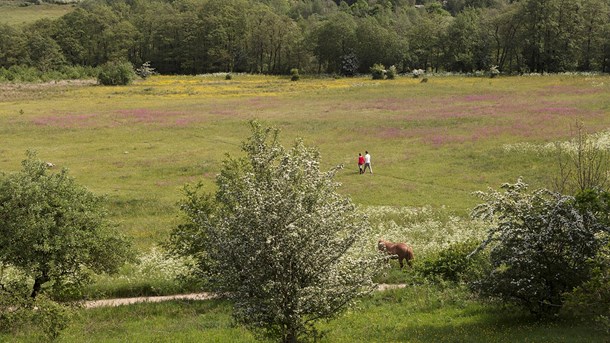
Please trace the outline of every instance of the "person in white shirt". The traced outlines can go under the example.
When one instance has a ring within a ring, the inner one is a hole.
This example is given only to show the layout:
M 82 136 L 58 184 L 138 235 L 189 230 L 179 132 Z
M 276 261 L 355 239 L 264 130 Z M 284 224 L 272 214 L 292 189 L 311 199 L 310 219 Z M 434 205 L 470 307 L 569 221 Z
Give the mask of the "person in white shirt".
M 372 174 L 371 157 L 368 151 L 365 151 L 365 155 L 364 158 L 365 162 L 364 166 L 363 173 L 367 170 L 367 166 L 368 168 L 370 173 Z

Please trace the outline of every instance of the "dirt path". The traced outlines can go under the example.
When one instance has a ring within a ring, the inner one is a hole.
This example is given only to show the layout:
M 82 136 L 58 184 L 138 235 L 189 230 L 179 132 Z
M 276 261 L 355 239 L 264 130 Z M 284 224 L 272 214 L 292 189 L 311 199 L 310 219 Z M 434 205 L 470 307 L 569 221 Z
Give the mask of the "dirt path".
M 85 308 L 109 307 L 113 307 L 145 302 L 160 302 L 174 300 L 206 300 L 216 298 L 217 294 L 204 292 L 205 293 L 196 293 L 176 295 L 164 296 L 138 297 L 128 298 L 122 298 L 87 301 L 83 304 Z M 383 291 L 393 289 L 404 288 L 406 284 L 378 284 L 378 291 Z

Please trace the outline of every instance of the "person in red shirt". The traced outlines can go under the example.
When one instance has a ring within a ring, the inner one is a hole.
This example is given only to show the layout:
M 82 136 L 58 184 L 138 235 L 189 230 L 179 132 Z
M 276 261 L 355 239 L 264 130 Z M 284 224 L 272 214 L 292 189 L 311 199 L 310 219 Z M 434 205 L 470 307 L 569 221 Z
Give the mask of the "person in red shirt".
M 363 157 L 361 153 L 359 153 L 358 162 L 359 169 L 359 173 L 362 174 L 364 173 L 364 169 L 363 169 L 365 161 L 364 156 Z

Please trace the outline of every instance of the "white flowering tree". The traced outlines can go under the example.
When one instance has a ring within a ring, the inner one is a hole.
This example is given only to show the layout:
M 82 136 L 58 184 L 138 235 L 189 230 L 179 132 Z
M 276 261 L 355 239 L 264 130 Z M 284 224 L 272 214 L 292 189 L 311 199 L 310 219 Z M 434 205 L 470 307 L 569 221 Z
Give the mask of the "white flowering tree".
M 349 199 L 337 193 L 338 183 L 332 180 L 338 168 L 325 172 L 320 171 L 319 153 L 298 141 L 288 151 L 278 143 L 278 130 L 262 127 L 258 122 L 252 121 L 252 136 L 243 144 L 244 158 L 228 158 L 216 181 L 218 188 L 215 195 L 202 193 L 200 187 L 188 189 L 182 207 L 191 222 L 177 228 L 172 235 L 171 244 L 178 253 L 194 256 L 198 259 L 202 272 L 216 290 L 224 293 L 234 300 L 234 318 L 256 333 L 285 342 L 295 342 L 317 336 L 315 324 L 318 320 L 333 318 L 360 296 L 371 291 L 374 286 L 372 278 L 379 269 L 382 261 L 374 246 L 358 252 L 355 243 L 369 233 L 369 223 L 357 211 Z
M 506 184 L 502 186 L 505 192 L 490 191 L 477 193 L 485 202 L 474 209 L 472 215 L 489 222 L 488 237 L 478 249 L 489 249 L 492 267 L 483 279 L 474 284 L 483 293 L 522 305 L 533 313 L 542 316 L 555 313 L 562 307 L 564 295 L 590 278 L 592 265 L 589 261 L 595 258 L 599 250 L 607 243 L 609 230 L 607 226 L 600 224 L 595 215 L 586 210 L 579 209 L 573 197 L 551 192 L 545 189 L 527 192 L 527 185 L 520 179 L 514 184 Z

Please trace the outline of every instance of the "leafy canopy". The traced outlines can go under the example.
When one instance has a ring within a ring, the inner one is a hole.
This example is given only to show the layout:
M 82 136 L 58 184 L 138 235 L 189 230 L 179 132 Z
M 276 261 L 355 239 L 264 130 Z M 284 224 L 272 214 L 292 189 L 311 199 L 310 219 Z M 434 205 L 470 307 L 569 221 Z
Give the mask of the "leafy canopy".
M 21 172 L 0 177 L 0 264 L 9 265 L 21 271 L 35 281 L 30 296 L 34 297 L 40 292 L 43 285 L 51 281 L 52 287 L 57 290 L 67 287 L 79 286 L 88 280 L 89 271 L 98 272 L 114 272 L 131 254 L 129 242 L 113 228 L 106 219 L 106 213 L 102 207 L 102 199 L 76 183 L 65 168 L 57 173 L 49 173 L 46 163 L 37 159 L 35 153 L 27 152 L 27 159 L 22 162 L 23 168 Z
M 200 188 L 188 188 L 181 206 L 191 221 L 173 231 L 171 242 L 176 252 L 197 257 L 204 277 L 219 291 L 227 293 L 234 301 L 234 318 L 257 333 L 287 342 L 316 336 L 315 321 L 334 317 L 361 295 L 373 290 L 372 276 L 379 269 L 380 259 L 374 248 L 356 244 L 360 238 L 366 237 L 370 226 L 349 199 L 337 193 L 338 183 L 332 180 L 339 167 L 326 172 L 320 171 L 319 154 L 315 149 L 305 147 L 299 139 L 289 151 L 278 143 L 278 130 L 263 127 L 255 121 L 251 123 L 252 135 L 241 147 L 247 156 L 240 158 L 228 158 L 216 180 L 218 190 L 215 195 L 202 193 Z

